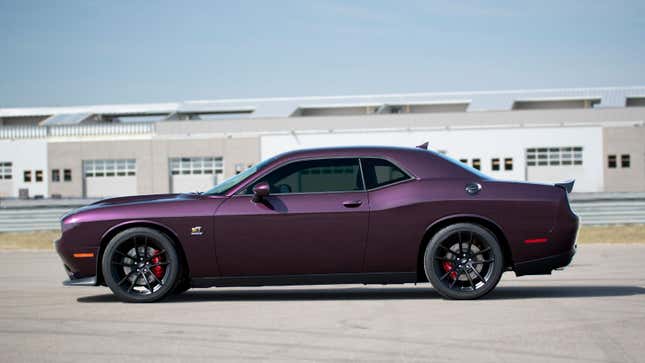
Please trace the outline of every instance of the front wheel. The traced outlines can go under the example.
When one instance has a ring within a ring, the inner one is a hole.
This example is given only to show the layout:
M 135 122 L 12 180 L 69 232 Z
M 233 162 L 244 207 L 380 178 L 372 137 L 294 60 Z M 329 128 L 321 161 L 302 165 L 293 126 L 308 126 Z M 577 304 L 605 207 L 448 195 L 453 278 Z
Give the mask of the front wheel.
M 480 298 L 495 288 L 499 281 L 503 272 L 503 254 L 496 237 L 488 230 L 476 224 L 464 223 L 459 223 L 446 227 L 435 234 L 427 245 L 424 256 L 424 268 L 427 277 L 439 294 L 446 298 L 463 300 Z
M 150 228 L 137 227 L 126 230 L 117 234 L 109 243 L 103 255 L 102 262 L 102 269 L 105 282 L 112 291 L 120 300 L 128 302 L 152 302 L 163 298 L 173 291 L 177 285 L 180 267 L 180 261 L 173 243 L 165 234 Z

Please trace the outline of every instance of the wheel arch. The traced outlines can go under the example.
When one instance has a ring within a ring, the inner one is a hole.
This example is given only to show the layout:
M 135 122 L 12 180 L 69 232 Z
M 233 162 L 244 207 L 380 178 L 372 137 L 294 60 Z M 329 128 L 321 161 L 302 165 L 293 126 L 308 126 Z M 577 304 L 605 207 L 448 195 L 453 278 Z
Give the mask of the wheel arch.
M 477 215 L 465 214 L 448 216 L 444 217 L 432 223 L 425 231 L 417 253 L 417 281 L 422 282 L 428 281 L 424 271 L 424 262 L 423 260 L 426 247 L 434 235 L 442 229 L 450 225 L 458 223 L 470 223 L 482 226 L 492 232 L 498 240 L 504 256 L 504 267 L 507 268 L 513 265 L 511 249 L 507 238 L 498 224 L 488 218 Z
M 168 237 L 175 246 L 184 268 L 186 276 L 190 276 L 189 266 L 187 260 L 183 247 L 177 235 L 172 228 L 158 222 L 146 220 L 134 220 L 120 223 L 109 228 L 100 238 L 100 245 L 97 260 L 97 269 L 96 273 L 97 279 L 97 284 L 101 285 L 105 284 L 101 267 L 101 263 L 105 249 L 112 238 L 119 233 L 128 229 L 139 227 L 144 227 L 152 229 L 162 233 Z

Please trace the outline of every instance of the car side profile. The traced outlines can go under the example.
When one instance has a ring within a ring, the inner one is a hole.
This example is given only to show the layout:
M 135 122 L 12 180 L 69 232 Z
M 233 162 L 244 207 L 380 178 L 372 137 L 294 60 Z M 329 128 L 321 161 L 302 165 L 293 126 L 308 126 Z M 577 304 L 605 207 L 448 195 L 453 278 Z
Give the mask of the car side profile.
M 61 220 L 62 236 L 55 244 L 69 277 L 65 285 L 107 285 L 120 300 L 131 302 L 152 302 L 193 287 L 247 286 L 315 284 L 389 284 L 430 282 L 439 294 L 449 299 L 475 299 L 489 293 L 498 283 L 504 271 L 513 271 L 517 276 L 547 274 L 570 263 L 574 254 L 579 220 L 570 207 L 567 194 L 573 189 L 573 183 L 541 184 L 495 180 L 468 166 L 426 148 L 376 147 L 342 147 L 291 151 L 266 160 L 202 193 L 134 196 L 106 199 L 68 213 Z

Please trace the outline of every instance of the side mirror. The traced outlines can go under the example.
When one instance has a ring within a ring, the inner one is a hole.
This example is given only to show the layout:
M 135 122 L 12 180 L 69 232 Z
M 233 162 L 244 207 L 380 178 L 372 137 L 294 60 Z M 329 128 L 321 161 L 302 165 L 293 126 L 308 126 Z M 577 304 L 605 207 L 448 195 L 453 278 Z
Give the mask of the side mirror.
M 261 182 L 259 183 L 253 187 L 253 199 L 252 197 L 253 202 L 258 203 L 262 201 L 264 197 L 268 196 L 270 191 L 270 187 L 268 183 L 266 182 Z

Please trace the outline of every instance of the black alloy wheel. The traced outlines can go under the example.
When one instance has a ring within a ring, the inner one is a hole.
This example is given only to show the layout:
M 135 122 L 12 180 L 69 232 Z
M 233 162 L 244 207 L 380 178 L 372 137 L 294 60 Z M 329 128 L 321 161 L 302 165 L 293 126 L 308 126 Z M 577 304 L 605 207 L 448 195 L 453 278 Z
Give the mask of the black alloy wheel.
M 427 277 L 439 294 L 446 298 L 455 299 L 476 299 L 490 292 L 498 283 L 503 272 L 503 254 L 495 235 L 485 228 L 476 224 L 464 223 L 459 223 L 446 227 L 435 234 L 426 247 L 424 258 L 424 268 Z
M 151 228 L 136 227 L 118 233 L 109 243 L 103 255 L 102 262 L 102 269 L 104 278 L 107 285 L 120 300 L 128 302 L 152 302 L 163 298 L 174 291 L 177 287 L 180 266 L 180 262 L 173 243 L 165 234 Z

